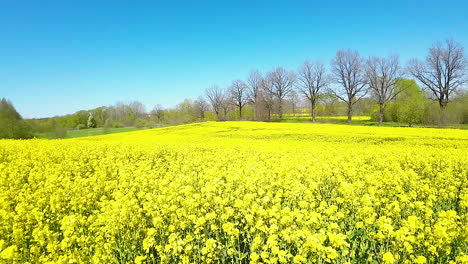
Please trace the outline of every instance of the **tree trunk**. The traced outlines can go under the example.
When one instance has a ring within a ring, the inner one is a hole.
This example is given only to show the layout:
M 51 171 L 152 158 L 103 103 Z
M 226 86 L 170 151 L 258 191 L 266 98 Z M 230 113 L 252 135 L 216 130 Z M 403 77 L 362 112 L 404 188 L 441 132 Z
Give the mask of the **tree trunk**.
M 379 126 L 382 126 L 384 117 L 384 106 L 383 104 L 379 104 Z
M 252 117 L 254 121 L 257 121 L 258 119 L 257 114 L 258 116 L 257 105 L 256 103 L 253 103 L 253 115 Z
M 316 107 L 315 102 L 311 101 L 311 116 L 312 122 L 316 122 Z
M 347 122 L 350 123 L 352 122 L 352 105 L 348 105 L 347 114 Z
M 281 120 L 283 115 L 282 110 L 282 100 L 280 97 L 278 100 L 278 111 L 279 117 Z
M 257 93 L 255 91 L 254 96 L 254 101 L 252 102 L 253 104 L 253 117 L 254 121 L 258 121 L 262 118 L 259 118 L 258 109 L 259 108 L 258 103 Z
M 445 121 L 446 109 L 447 104 L 446 102 L 442 102 L 444 103 L 440 104 L 439 115 L 439 126 L 441 127 L 445 125 L 446 119 Z
M 239 110 L 239 120 L 243 119 L 242 118 L 242 108 L 240 105 Z
M 448 95 L 444 94 L 441 94 L 438 101 L 439 101 L 439 105 L 441 109 L 447 108 L 446 107 L 448 103 Z

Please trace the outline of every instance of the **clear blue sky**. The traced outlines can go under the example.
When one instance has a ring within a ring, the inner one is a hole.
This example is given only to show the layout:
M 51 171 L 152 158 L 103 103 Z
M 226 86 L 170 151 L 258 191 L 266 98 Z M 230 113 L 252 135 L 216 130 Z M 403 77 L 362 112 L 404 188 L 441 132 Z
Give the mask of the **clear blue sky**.
M 355 48 L 365 56 L 398 53 L 403 62 L 412 57 L 424 57 L 433 42 L 451 37 L 468 49 L 468 2 L 463 0 L 443 1 L 263 1 L 186 1 L 65 1 L 34 1 L 0 0 L 0 96 L 9 98 L 24 117 L 43 117 L 72 113 L 78 110 L 113 104 L 118 101 L 141 100 L 150 110 L 156 103 L 170 108 L 185 98 L 194 99 L 212 84 L 227 86 L 233 79 L 246 77 L 250 70 L 256 68 L 264 72 L 280 65 L 294 71 L 305 58 L 321 60 L 328 64 L 338 48 Z

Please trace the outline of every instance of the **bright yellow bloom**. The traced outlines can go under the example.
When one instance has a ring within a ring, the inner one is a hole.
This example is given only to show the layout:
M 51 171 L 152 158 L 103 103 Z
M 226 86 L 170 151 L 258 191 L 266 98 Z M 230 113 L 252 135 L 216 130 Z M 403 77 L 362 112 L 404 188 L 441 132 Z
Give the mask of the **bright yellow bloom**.
M 427 263 L 435 259 L 464 263 L 468 261 L 462 245 L 468 236 L 468 156 L 468 130 L 417 128 L 247 122 L 209 122 L 126 133 L 66 140 L 0 140 L 0 263 L 115 263 L 119 262 L 138 263 L 311 263 L 381 262 L 386 263 Z
M 392 253 L 388 252 L 387 252 L 383 254 L 383 259 L 384 263 L 394 263 L 395 261 L 395 259 Z

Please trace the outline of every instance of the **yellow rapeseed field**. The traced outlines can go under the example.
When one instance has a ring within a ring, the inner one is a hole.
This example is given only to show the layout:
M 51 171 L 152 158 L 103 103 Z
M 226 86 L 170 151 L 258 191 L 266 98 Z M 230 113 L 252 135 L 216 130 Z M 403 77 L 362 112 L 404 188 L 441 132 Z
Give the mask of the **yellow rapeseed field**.
M 387 263 L 468 263 L 468 130 L 372 127 L 322 124 L 298 124 L 243 122 L 209 122 L 142 131 L 66 140 L 0 140 L 0 263 Z
M 282 119 L 286 120 L 295 119 L 302 120 L 306 120 L 311 119 L 311 117 L 310 113 L 298 113 L 296 114 L 283 114 L 283 118 Z M 317 116 L 316 119 L 319 120 L 324 120 L 347 121 L 348 116 Z M 372 120 L 371 116 L 354 116 L 353 115 L 352 120 L 359 121 L 370 121 Z M 273 115 L 274 118 L 278 118 L 278 115 Z

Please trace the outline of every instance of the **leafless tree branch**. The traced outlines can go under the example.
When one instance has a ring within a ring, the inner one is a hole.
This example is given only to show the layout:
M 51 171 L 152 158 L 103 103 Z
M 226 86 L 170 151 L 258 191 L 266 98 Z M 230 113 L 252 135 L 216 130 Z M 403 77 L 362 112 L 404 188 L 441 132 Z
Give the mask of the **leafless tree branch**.
M 248 88 L 246 84 L 241 80 L 234 80 L 231 85 L 229 89 L 229 92 L 235 106 L 238 108 L 239 112 L 239 118 L 242 119 L 242 110 L 248 101 Z
M 367 82 L 363 60 L 357 51 L 347 50 L 338 50 L 331 64 L 332 66 L 332 77 L 334 82 L 338 84 L 337 88 L 329 91 L 332 93 L 338 98 L 347 104 L 348 111 L 348 122 L 351 122 L 352 116 L 353 105 L 368 93 Z
M 373 94 L 376 98 L 379 105 L 379 125 L 382 125 L 383 121 L 385 106 L 399 94 L 403 90 L 396 90 L 397 82 L 404 76 L 400 65 L 398 56 L 390 56 L 385 58 L 377 57 L 373 57 L 368 59 L 365 66 L 368 85 Z
M 452 40 L 446 40 L 445 45 L 438 43 L 434 44 L 429 50 L 429 53 L 424 62 L 415 59 L 411 60 L 408 67 L 408 71 L 420 82 L 425 89 L 429 90 L 438 102 L 441 109 L 444 109 L 448 104 L 451 94 L 468 82 L 466 75 L 468 64 L 467 60 L 464 54 L 464 50 L 462 46 Z
M 273 89 L 273 93 L 278 100 L 278 107 L 279 117 L 282 118 L 282 109 L 283 101 L 290 93 L 293 89 L 293 84 L 295 83 L 296 77 L 294 73 L 286 70 L 282 67 L 278 67 L 268 74 L 268 78 L 271 82 Z
M 328 85 L 329 79 L 326 75 L 326 70 L 323 63 L 317 61 L 315 62 L 306 61 L 298 68 L 298 83 L 299 91 L 310 101 L 311 105 L 311 118 L 315 123 L 316 115 L 316 108 L 317 102 L 319 98 L 320 92 Z
M 223 103 L 225 99 L 225 95 L 223 90 L 218 86 L 216 85 L 210 86 L 212 87 L 207 88 L 205 92 L 209 102 L 212 108 L 216 115 L 218 120 L 220 119 L 220 111 L 221 113 Z

